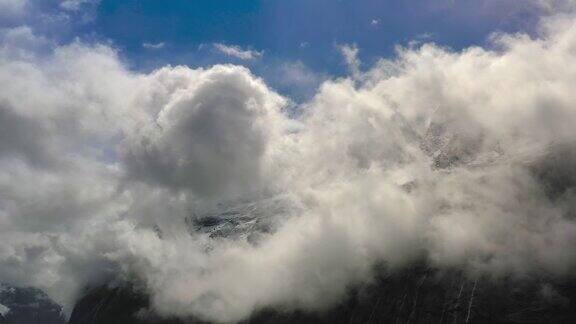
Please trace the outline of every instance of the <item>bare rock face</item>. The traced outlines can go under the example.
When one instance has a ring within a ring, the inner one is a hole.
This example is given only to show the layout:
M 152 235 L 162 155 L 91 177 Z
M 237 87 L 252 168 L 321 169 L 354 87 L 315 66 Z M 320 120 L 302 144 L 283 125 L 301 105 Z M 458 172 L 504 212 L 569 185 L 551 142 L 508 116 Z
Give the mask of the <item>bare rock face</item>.
M 496 281 L 488 278 L 468 279 L 459 272 L 453 271 L 441 272 L 421 265 L 413 268 L 390 275 L 383 275 L 372 284 L 350 291 L 347 299 L 332 309 L 323 313 L 282 312 L 272 309 L 261 310 L 243 324 L 334 323 L 545 323 L 576 323 L 576 282 L 545 283 L 544 279 L 516 280 L 508 278 Z M 203 322 L 196 319 L 164 319 L 154 315 L 148 308 L 148 302 L 145 294 L 132 287 L 121 288 L 99 288 L 90 292 L 78 303 L 68 324 L 147 324 L 151 323 L 166 324 L 194 324 Z
M 96 324 L 100 323 L 113 324 L 147 323 L 176 324 L 181 322 L 177 320 L 161 319 L 155 316 L 146 310 L 148 306 L 148 299 L 145 293 L 137 290 L 133 287 L 128 285 L 123 287 L 108 287 L 104 286 L 89 290 L 83 298 L 77 302 L 72 313 L 68 323 Z
M 185 323 L 178 319 L 167 319 L 158 317 L 147 309 L 149 304 L 147 295 L 134 287 L 129 285 L 122 287 L 115 287 L 113 288 L 104 286 L 92 289 L 77 303 L 70 317 L 69 324 L 97 324 L 101 323 L 112 324 L 180 324 Z
M 465 115 L 463 111 L 453 109 L 449 110 L 437 111 L 432 117 L 423 135 L 420 140 L 420 147 L 422 151 L 431 157 L 433 162 L 432 167 L 436 169 L 445 169 L 470 163 L 475 159 L 480 151 L 484 141 L 484 136 L 481 127 L 471 118 Z
M 64 324 L 65 320 L 61 313 L 61 307 L 49 299 L 41 290 L 33 288 L 19 288 L 0 284 L 0 324 Z
M 540 182 L 544 191 L 550 199 L 557 202 L 563 200 L 572 200 L 573 202 L 576 186 L 576 143 L 563 143 L 552 145 L 545 150 L 535 161 L 531 163 L 531 169 L 535 176 Z

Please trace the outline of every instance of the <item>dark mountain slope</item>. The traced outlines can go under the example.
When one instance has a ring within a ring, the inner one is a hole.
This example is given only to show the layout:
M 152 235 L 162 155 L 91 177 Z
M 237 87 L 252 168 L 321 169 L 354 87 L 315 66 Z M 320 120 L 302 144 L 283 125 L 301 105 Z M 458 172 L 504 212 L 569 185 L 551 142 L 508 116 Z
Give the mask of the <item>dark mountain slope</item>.
M 244 323 L 249 324 L 324 323 L 505 323 L 576 323 L 576 282 L 548 283 L 538 279 L 522 280 L 504 279 L 497 281 L 482 278 L 474 281 L 465 278 L 458 272 L 438 272 L 425 267 L 416 267 L 393 275 L 380 277 L 373 283 L 350 292 L 345 302 L 323 313 L 286 312 L 270 309 L 260 311 Z M 147 323 L 176 324 L 204 323 L 195 319 L 182 320 L 170 319 L 161 319 L 145 310 L 148 304 L 146 295 L 133 288 L 96 288 L 88 294 L 78 303 L 68 324 L 142 324 Z
M 61 314 L 61 307 L 49 299 L 41 290 L 34 288 L 18 288 L 0 284 L 0 304 L 4 310 L 2 313 L 0 310 L 0 324 L 64 324 L 65 320 Z

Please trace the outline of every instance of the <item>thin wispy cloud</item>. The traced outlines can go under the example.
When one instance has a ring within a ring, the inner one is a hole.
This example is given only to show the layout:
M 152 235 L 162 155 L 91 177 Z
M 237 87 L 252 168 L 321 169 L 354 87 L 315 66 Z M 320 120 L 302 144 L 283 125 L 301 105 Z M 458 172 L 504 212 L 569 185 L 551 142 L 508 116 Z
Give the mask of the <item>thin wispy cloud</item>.
M 94 5 L 98 4 L 101 0 L 63 0 L 60 4 L 61 8 L 66 9 L 64 10 L 76 11 L 81 10 L 83 6 L 88 5 Z
M 349 70 L 353 79 L 359 79 L 361 74 L 360 69 L 361 62 L 358 56 L 359 50 L 356 44 L 344 44 L 338 46 L 338 50 L 339 49 L 344 59 L 344 61 Z
M 25 8 L 28 3 L 28 0 L 0 0 L 0 18 L 12 16 L 19 16 L 23 13 Z
M 144 42 L 142 45 L 143 48 L 151 50 L 156 50 L 161 49 L 165 47 L 165 43 L 164 42 L 152 43 L 148 42 Z
M 219 52 L 223 54 L 243 60 L 252 60 L 260 58 L 263 56 L 263 52 L 249 49 L 243 49 L 242 47 L 235 45 L 228 45 L 221 43 L 214 43 L 214 48 Z

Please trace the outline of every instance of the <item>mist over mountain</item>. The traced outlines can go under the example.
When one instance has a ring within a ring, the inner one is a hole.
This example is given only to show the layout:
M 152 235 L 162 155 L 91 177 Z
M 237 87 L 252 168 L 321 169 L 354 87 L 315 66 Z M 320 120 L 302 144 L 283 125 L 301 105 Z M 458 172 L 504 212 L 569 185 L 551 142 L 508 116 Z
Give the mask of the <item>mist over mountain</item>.
M 340 46 L 351 74 L 324 79 L 309 100 L 299 103 L 282 94 L 244 65 L 220 64 L 196 68 L 166 65 L 148 72 L 134 70 L 114 44 L 80 39 L 59 43 L 25 25 L 0 29 L 0 283 L 0 323 L 277 323 L 435 322 L 568 323 L 574 321 L 576 250 L 576 18 L 572 1 L 533 1 L 542 13 L 534 33 L 493 33 L 488 44 L 453 50 L 425 40 L 398 47 L 393 58 L 381 58 L 367 69 L 358 56 L 362 49 L 352 45 Z M 68 12 L 81 5 L 66 2 Z

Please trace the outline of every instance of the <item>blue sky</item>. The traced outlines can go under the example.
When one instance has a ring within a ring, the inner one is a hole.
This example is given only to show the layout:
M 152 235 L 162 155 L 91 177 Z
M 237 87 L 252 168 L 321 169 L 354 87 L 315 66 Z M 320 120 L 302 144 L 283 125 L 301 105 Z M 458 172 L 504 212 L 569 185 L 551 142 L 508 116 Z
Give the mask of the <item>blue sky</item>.
M 489 34 L 495 31 L 512 31 L 526 28 L 533 12 L 513 2 L 502 1 L 498 3 L 489 1 L 417 0 L 216 0 L 212 1 L 184 0 L 161 1 L 157 0 L 103 0 L 98 9 L 98 14 L 93 26 L 88 27 L 104 37 L 111 39 L 131 54 L 145 57 L 171 55 L 174 60 L 183 59 L 177 56 L 195 50 L 200 43 L 220 42 L 263 50 L 270 56 L 293 60 L 298 59 L 308 63 L 311 67 L 332 69 L 339 61 L 331 58 L 336 43 L 356 43 L 368 57 L 390 55 L 394 46 L 426 35 L 431 40 L 456 48 L 482 43 Z M 170 45 L 166 53 L 155 54 L 147 53 L 140 47 L 143 42 L 163 42 Z
M 113 44 L 132 69 L 146 71 L 168 64 L 182 64 L 194 67 L 223 63 L 245 64 L 279 91 L 298 99 L 314 92 L 308 89 L 327 76 L 339 76 L 346 74 L 346 67 L 338 49 L 341 44 L 356 44 L 364 69 L 381 57 L 392 57 L 396 45 L 407 46 L 411 41 L 432 42 L 457 50 L 473 45 L 485 46 L 490 34 L 496 32 L 530 32 L 539 12 L 522 1 L 504 0 L 167 0 L 54 0 L 42 1 L 28 0 L 28 18 L 0 17 L 0 25 L 11 26 L 22 24 L 32 25 L 36 32 L 64 43 L 77 38 L 89 42 L 104 42 Z M 234 46 L 243 51 L 251 51 L 259 56 L 252 59 L 241 59 L 218 50 L 213 44 Z M 308 79 L 295 85 L 290 80 L 282 79 L 281 75 L 295 68 L 297 75 L 292 77 Z

